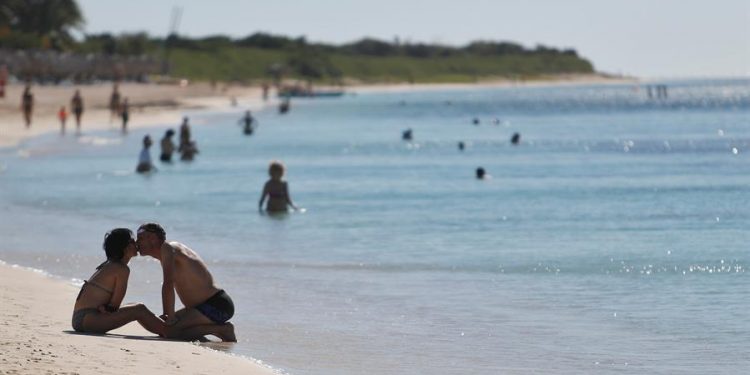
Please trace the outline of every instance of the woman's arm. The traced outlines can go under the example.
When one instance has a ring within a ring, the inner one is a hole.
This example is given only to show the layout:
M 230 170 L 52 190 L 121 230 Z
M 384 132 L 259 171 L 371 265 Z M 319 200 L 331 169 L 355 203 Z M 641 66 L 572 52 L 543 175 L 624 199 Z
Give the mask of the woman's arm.
M 290 206 L 295 210 L 299 210 L 300 209 L 296 206 L 294 204 L 291 199 L 288 189 L 288 183 L 286 182 L 284 182 L 284 192 L 286 197 L 287 203 Z
M 268 194 L 268 184 L 267 182 L 264 186 L 259 202 L 258 207 L 259 211 L 263 212 L 262 211 L 262 207 L 266 197 Z
M 117 270 L 117 274 L 115 276 L 115 283 L 111 298 L 108 307 L 111 309 L 117 310 L 120 306 L 122 302 L 127 291 L 127 287 L 129 276 L 130 269 L 123 265 L 123 268 Z M 111 264 L 110 267 L 114 267 Z

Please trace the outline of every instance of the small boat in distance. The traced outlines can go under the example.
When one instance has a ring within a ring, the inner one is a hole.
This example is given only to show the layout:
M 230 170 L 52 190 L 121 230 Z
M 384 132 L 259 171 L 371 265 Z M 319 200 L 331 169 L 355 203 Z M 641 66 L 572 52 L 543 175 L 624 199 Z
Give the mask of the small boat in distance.
M 296 97 L 301 98 L 308 97 L 306 98 L 317 97 L 339 97 L 344 95 L 344 90 L 336 89 L 330 89 L 316 90 L 309 87 L 305 87 L 297 85 L 295 86 L 285 86 L 281 87 L 278 91 L 278 97 Z

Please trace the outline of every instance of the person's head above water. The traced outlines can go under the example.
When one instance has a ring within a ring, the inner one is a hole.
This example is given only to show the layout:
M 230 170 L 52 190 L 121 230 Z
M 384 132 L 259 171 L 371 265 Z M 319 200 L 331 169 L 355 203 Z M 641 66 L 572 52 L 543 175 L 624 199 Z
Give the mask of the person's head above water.
M 138 250 L 141 255 L 145 255 L 156 256 L 159 252 L 161 245 L 166 241 L 166 233 L 161 225 L 152 222 L 143 224 L 137 229 L 137 240 Z
M 484 179 L 485 177 L 486 172 L 485 172 L 484 168 L 480 167 L 479 166 L 476 170 L 476 178 L 479 179 Z
M 283 176 L 285 172 L 285 167 L 283 163 L 279 161 L 275 160 L 270 163 L 269 168 L 269 176 L 273 179 L 281 179 Z
M 108 260 L 116 262 L 121 262 L 126 263 L 131 257 L 135 255 L 135 249 L 127 249 L 131 245 L 135 245 L 135 242 L 132 231 L 126 228 L 116 228 L 105 234 L 103 245 L 104 250 Z

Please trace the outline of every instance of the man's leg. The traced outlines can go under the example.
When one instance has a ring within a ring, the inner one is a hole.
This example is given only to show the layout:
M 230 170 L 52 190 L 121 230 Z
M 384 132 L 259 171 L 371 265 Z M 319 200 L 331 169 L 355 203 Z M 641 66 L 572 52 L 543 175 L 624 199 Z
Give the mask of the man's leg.
M 204 315 L 195 308 L 185 308 L 176 312 L 175 315 L 178 319 L 178 322 L 171 326 L 167 326 L 167 336 L 171 338 L 176 338 L 184 340 L 194 340 L 207 335 L 212 335 L 216 336 L 224 341 L 236 342 L 236 337 L 234 333 L 234 326 L 228 323 L 222 324 L 217 324 Z

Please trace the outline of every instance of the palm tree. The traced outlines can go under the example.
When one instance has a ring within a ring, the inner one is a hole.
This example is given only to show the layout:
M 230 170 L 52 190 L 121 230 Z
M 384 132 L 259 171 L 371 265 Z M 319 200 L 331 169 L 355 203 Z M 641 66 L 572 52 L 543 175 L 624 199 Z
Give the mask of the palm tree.
M 8 27 L 12 33 L 29 34 L 48 40 L 53 47 L 59 48 L 72 42 L 71 30 L 82 27 L 84 22 L 82 14 L 75 0 L 3 0 L 0 4 L 0 27 Z

